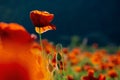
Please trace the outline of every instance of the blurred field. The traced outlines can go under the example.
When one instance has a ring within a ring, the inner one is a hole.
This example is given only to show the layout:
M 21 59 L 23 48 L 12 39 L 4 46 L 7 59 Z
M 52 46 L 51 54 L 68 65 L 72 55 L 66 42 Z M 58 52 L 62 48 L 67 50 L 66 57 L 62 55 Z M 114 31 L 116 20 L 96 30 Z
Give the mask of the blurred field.
M 50 63 L 50 70 L 52 67 L 52 70 L 51 70 L 54 76 L 54 80 L 120 80 L 120 47 L 114 46 L 99 47 L 96 43 L 90 46 L 89 46 L 84 43 L 78 43 L 80 42 L 76 40 L 72 40 L 71 45 L 70 45 L 67 47 L 62 47 L 62 44 L 52 45 L 47 40 L 43 40 L 43 43 L 46 48 L 44 48 L 46 52 L 50 57 L 51 62 Z M 53 54 L 54 53 L 48 50 L 51 50 L 53 48 L 54 50 L 55 48 L 55 53 Z M 50 44 L 52 48 L 50 49 Z M 48 46 L 47 46 L 49 44 L 49 49 Z M 48 44 L 46 45 L 46 42 Z M 85 42 L 84 40 L 83 42 Z

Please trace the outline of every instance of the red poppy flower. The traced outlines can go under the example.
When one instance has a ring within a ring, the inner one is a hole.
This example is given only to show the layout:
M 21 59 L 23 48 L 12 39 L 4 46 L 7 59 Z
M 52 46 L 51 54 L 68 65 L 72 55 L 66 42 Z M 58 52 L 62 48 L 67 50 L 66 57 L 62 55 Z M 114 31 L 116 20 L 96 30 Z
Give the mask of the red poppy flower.
M 41 53 L 40 45 L 39 47 L 38 44 L 32 40 L 33 41 L 29 41 L 31 38 L 30 34 L 25 30 L 23 26 L 20 25 L 15 23 L 11 23 L 7 24 L 7 23 L 0 22 L 0 80 L 54 80 L 51 78 L 53 78 L 47 67 L 48 65 L 48 59 L 39 54 Z
M 53 21 L 54 15 L 55 14 L 50 14 L 50 13 L 46 11 L 42 11 L 34 10 L 30 12 L 30 18 L 32 22 L 35 27 L 35 29 L 37 33 L 43 33 L 49 30 L 55 30 L 56 29 L 55 25 L 51 24 L 52 19 Z
M 110 76 L 112 78 L 118 77 L 118 75 L 116 71 L 114 70 L 109 70 L 108 72 L 108 76 Z
M 94 76 L 94 69 L 93 71 L 92 69 L 88 71 L 88 75 L 87 76 L 83 76 L 82 79 L 83 80 L 97 80 Z
M 106 79 L 105 75 L 101 74 L 100 74 L 98 78 L 98 80 L 106 80 Z
M 16 23 L 8 23 L 0 22 L 0 37 L 3 43 L 4 41 L 6 44 L 6 41 L 9 42 L 13 43 L 11 42 L 17 43 L 21 43 L 19 44 L 23 43 L 27 43 L 32 40 L 31 36 L 26 30 L 23 26 Z
M 9 63 L 0 63 L 0 80 L 30 80 L 30 76 L 27 68 L 23 67 L 21 64 L 13 62 Z
M 67 80 L 74 80 L 74 79 L 72 75 L 68 75 L 67 78 Z

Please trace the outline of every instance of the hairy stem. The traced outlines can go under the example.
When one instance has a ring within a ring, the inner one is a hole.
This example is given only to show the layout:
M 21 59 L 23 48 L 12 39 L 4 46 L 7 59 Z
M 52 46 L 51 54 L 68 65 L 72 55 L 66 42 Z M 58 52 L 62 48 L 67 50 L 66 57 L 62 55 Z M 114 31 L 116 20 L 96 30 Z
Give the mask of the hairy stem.
M 43 56 L 44 52 L 43 54 L 44 50 L 43 52 L 44 48 L 43 50 L 42 38 L 42 35 L 39 27 L 39 35 L 40 43 L 42 54 Z

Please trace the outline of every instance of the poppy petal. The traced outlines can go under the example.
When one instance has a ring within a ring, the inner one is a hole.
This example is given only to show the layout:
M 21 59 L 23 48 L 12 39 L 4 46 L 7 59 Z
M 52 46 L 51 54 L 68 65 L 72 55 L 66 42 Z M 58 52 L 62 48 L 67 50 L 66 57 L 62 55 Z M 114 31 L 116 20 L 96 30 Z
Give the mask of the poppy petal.
M 41 34 L 49 30 L 56 30 L 56 27 L 53 25 L 52 24 L 42 27 L 35 27 L 35 30 L 36 32 Z
M 8 41 L 8 42 L 11 41 L 19 43 L 28 43 L 29 41 L 33 41 L 32 40 L 31 36 L 23 26 L 16 23 L 10 23 L 0 22 L 0 32 L 1 40 L 5 41 L 3 42 Z
M 32 22 L 34 26 L 40 27 L 48 25 L 53 19 L 54 18 L 54 14 L 50 14 L 50 13 L 46 11 L 42 11 L 34 10 L 30 12 L 30 17 Z

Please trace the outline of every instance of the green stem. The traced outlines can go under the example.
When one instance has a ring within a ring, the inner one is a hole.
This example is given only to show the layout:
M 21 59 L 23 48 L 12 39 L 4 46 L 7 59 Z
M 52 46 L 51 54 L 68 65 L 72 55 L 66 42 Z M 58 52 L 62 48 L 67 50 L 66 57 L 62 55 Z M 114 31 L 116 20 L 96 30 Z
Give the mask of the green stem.
M 42 54 L 43 55 L 44 54 L 43 51 L 44 53 L 43 48 L 42 39 L 42 35 L 39 27 L 39 35 L 40 43 Z
M 62 55 L 62 59 L 63 65 L 63 80 L 65 76 L 65 72 L 64 68 L 65 70 L 64 59 L 64 55 Z M 62 54 L 63 54 L 63 53 L 62 52 Z

